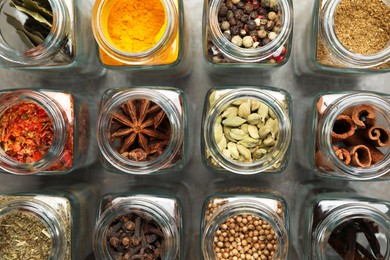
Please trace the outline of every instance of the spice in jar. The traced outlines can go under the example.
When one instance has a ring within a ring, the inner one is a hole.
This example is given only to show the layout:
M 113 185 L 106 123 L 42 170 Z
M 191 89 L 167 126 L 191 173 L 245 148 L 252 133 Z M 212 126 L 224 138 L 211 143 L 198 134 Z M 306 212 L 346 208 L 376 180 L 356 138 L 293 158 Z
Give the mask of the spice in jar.
M 226 158 L 241 162 L 252 162 L 260 159 L 265 155 L 272 151 L 273 148 L 278 140 L 279 130 L 279 122 L 274 113 L 267 105 L 257 100 L 247 99 L 249 100 L 237 100 L 221 112 L 214 127 L 214 136 L 219 149 Z
M 277 38 L 282 29 L 283 25 L 282 13 L 280 9 L 278 0 L 249 0 L 251 1 L 238 0 L 234 1 L 230 0 L 223 0 L 218 9 L 218 24 L 224 38 L 236 46 L 245 49 L 258 49 L 268 45 Z M 213 42 L 209 40 L 208 47 L 208 56 L 209 60 L 215 63 L 235 62 L 220 52 Z M 286 46 L 281 46 L 278 50 L 262 62 L 269 63 L 279 63 L 283 62 L 287 51 Z
M 50 32 L 53 22 L 53 15 L 51 6 L 48 0 L 32 1 L 26 1 L 10 0 L 9 5 L 17 10 L 13 15 L 9 13 L 5 13 L 7 17 L 7 21 L 11 26 L 15 28 L 16 32 L 20 37 L 21 41 L 25 44 L 28 50 L 42 44 Z
M 49 231 L 44 222 L 32 213 L 21 211 L 11 211 L 0 218 L 0 254 L 2 259 L 12 260 L 13 259 L 47 259 L 50 255 L 52 244 L 52 240 Z
M 1 133 L 0 137 L 1 147 L 7 155 L 22 163 L 31 163 L 39 160 L 44 156 L 51 146 L 53 139 L 53 128 L 51 120 L 46 111 L 41 107 L 35 103 L 31 102 L 21 102 L 10 107 L 1 115 L 0 122 L 0 129 Z
M 336 7 L 332 23 L 334 31 L 338 41 L 349 51 L 355 54 L 364 55 L 374 55 L 384 50 L 390 41 L 390 8 L 383 0 L 363 0 L 359 1 L 349 0 L 341 0 Z M 317 61 L 321 64 L 333 67 L 345 67 L 345 65 L 334 59 L 328 49 L 320 39 L 317 43 Z M 386 68 L 390 66 L 390 61 L 383 64 L 372 68 Z
M 164 244 L 164 234 L 162 231 L 160 226 L 152 219 L 148 216 L 144 214 L 129 213 L 120 217 L 112 222 L 109 227 L 107 233 L 107 240 L 110 247 L 110 252 L 113 259 L 153 259 L 157 260 L 162 259 L 162 252 Z
M 149 161 L 154 159 L 161 155 L 170 142 L 170 138 L 171 126 L 169 120 L 166 115 L 164 110 L 158 105 L 147 99 L 136 99 L 138 100 L 129 99 L 115 111 L 111 113 L 112 121 L 110 125 L 113 144 L 121 155 L 124 157 L 134 161 Z M 119 144 L 114 141 L 119 140 Z
M 329 238 L 328 243 L 338 255 L 344 259 L 385 259 L 381 252 L 381 246 L 376 235 L 380 236 L 381 232 L 378 227 L 374 222 L 367 219 L 359 218 L 352 219 L 345 222 L 335 228 Z
M 216 259 L 273 259 L 277 255 L 278 247 L 278 239 L 272 226 L 268 222 L 256 215 L 250 214 L 239 214 L 228 218 L 220 225 L 214 235 L 213 246 L 214 252 Z M 206 212 L 206 220 L 209 221 L 210 217 L 221 207 L 227 202 L 223 201 L 218 202 L 214 201 L 209 203 Z M 277 214 L 282 217 L 283 214 L 282 205 L 279 201 L 277 207 Z
M 376 108 L 370 104 L 359 104 L 361 105 L 352 106 L 343 111 L 336 119 L 333 126 L 333 130 L 331 134 L 332 142 L 332 147 L 336 156 L 347 165 L 364 168 L 376 164 L 385 157 L 383 149 L 390 146 L 390 132 L 389 125 L 384 125 L 378 124 L 379 118 Z M 316 161 L 317 165 L 322 166 L 322 157 L 317 150 L 316 157 Z M 322 98 L 316 103 L 320 113 L 324 102 Z

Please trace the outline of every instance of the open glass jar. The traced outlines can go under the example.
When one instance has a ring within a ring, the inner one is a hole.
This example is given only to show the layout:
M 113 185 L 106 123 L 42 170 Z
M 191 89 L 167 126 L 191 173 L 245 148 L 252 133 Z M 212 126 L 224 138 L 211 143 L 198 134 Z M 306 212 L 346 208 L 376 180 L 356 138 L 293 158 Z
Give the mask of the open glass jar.
M 319 176 L 329 177 L 351 180 L 380 180 L 389 179 L 390 173 L 390 99 L 389 95 L 379 93 L 359 92 L 332 92 L 319 94 L 315 99 L 312 108 L 312 120 L 309 151 L 309 156 L 312 167 Z
M 254 174 L 262 172 L 277 173 L 283 171 L 288 162 L 291 138 L 291 123 L 292 117 L 291 96 L 285 91 L 280 89 L 263 87 L 255 87 L 223 87 L 213 88 L 208 92 L 204 105 L 201 144 L 202 158 L 205 165 L 215 171 L 230 172 L 241 174 Z
M 235 1 L 227 0 L 205 0 L 203 15 L 203 45 L 205 58 L 208 63 L 217 67 L 238 67 L 269 68 L 277 67 L 286 63 L 290 55 L 293 23 L 293 8 L 291 0 L 279 0 L 265 1 L 255 0 L 247 1 L 239 0 Z
M 187 124 L 185 99 L 183 91 L 174 88 L 164 87 L 149 87 L 144 88 L 114 89 L 108 90 L 102 98 L 101 106 L 97 129 L 98 135 L 98 144 L 102 153 L 104 166 L 109 170 L 133 174 L 170 173 L 178 171 L 184 167 L 187 155 Z
M 98 51 L 100 60 L 103 66 L 112 69 L 137 71 L 158 70 L 162 70 L 166 72 L 174 70 L 185 71 L 184 66 L 176 66 L 182 64 L 185 53 L 184 32 L 184 9 L 182 0 L 171 0 L 135 1 L 133 5 L 128 5 L 128 1 L 118 0 L 111 1 L 103 0 L 98 0 L 95 4 L 92 16 L 92 27 L 94 35 L 98 45 Z
M 381 73 L 390 71 L 390 30 L 388 26 L 390 22 L 390 4 L 388 0 L 376 0 L 367 2 L 347 0 L 316 0 L 313 15 L 313 25 L 311 39 L 310 58 L 315 70 L 326 72 L 347 73 Z
M 129 258 L 135 255 L 141 255 L 149 259 L 182 259 L 182 253 L 181 249 L 182 239 L 182 216 L 180 204 L 176 198 L 156 195 L 128 194 L 108 194 L 103 197 L 99 209 L 97 222 L 94 233 L 93 242 L 93 247 L 95 255 L 97 259 L 120 259 L 124 256 Z
M 235 256 L 239 259 L 287 259 L 289 243 L 289 223 L 287 206 L 283 199 L 275 195 L 271 194 L 236 195 L 230 194 L 215 194 L 206 200 L 203 206 L 201 225 L 201 249 L 202 259 L 234 259 Z
M 346 256 L 354 256 L 354 259 L 388 259 L 390 256 L 390 231 L 389 227 L 390 219 L 390 202 L 361 197 L 351 194 L 333 192 L 329 193 L 324 193 L 314 194 L 305 201 L 304 212 L 303 219 L 298 220 L 300 224 L 299 233 L 300 239 L 297 241 L 301 247 L 299 251 L 301 259 L 314 259 L 318 260 L 337 259 L 345 259 Z
M 0 5 L 0 66 L 8 68 L 33 71 L 41 73 L 46 72 L 44 76 L 59 77 L 63 78 L 65 72 L 73 72 L 77 71 L 77 74 L 72 74 L 72 76 L 82 75 L 84 78 L 88 73 L 92 76 L 101 75 L 104 71 L 97 60 L 94 50 L 90 47 L 94 42 L 90 26 L 88 22 L 92 7 L 92 2 L 88 0 L 83 1 L 67 0 L 18 1 L 14 0 L 1 0 Z
M 80 207 L 86 206 L 86 202 L 80 192 L 57 192 L 57 194 L 29 193 L 23 194 L 4 194 L 0 195 L 0 236 L 2 245 L 0 249 L 0 253 L 3 259 L 64 259 L 68 260 L 73 259 L 84 259 L 91 251 L 91 246 L 87 239 L 90 235 L 89 230 L 83 221 L 88 222 L 90 216 L 86 217 Z M 80 231 L 80 227 L 84 227 L 85 231 Z
M 50 90 L 25 90 L 5 90 L 0 93 L 0 125 L 1 131 L 0 168 L 3 172 L 21 175 L 29 175 L 33 174 L 42 175 L 67 174 L 77 168 L 91 164 L 96 157 L 91 148 L 89 118 L 87 105 L 78 100 L 76 96 L 67 92 Z

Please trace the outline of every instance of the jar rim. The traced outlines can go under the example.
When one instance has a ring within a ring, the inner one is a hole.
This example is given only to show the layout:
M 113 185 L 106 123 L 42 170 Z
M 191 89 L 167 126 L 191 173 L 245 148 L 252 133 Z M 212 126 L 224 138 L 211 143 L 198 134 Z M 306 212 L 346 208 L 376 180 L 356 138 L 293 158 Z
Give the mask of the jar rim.
M 320 260 L 326 260 L 325 255 L 326 246 L 323 246 L 323 244 L 327 243 L 331 235 L 335 229 L 347 220 L 364 218 L 372 221 L 381 226 L 387 241 L 387 243 L 389 246 L 390 240 L 390 230 L 388 227 L 390 223 L 390 217 L 385 214 L 374 207 L 369 205 L 364 205 L 354 202 L 339 206 L 338 206 L 331 211 L 317 226 L 314 231 L 313 235 L 313 239 L 311 247 L 316 257 Z M 388 259 L 390 256 L 390 247 L 388 246 L 385 253 L 384 259 Z
M 328 0 L 324 3 L 322 14 L 319 20 L 320 25 L 319 28 L 320 28 L 319 32 L 321 39 L 327 43 L 327 48 L 343 63 L 348 65 L 349 64 L 359 68 L 371 68 L 385 63 L 390 61 L 390 40 L 384 49 L 374 54 L 366 55 L 355 53 L 346 48 L 343 44 L 339 41 L 334 29 L 334 15 L 339 4 L 343 0 Z M 390 8 L 390 2 L 387 0 L 381 0 Z
M 44 171 L 57 162 L 61 157 L 65 148 L 67 135 L 67 131 L 69 123 L 63 110 L 57 102 L 42 92 L 32 90 L 22 89 L 20 90 L 9 90 L 9 93 L 0 96 L 0 116 L 12 106 L 25 102 L 34 103 L 43 108 L 51 120 L 53 127 L 53 141 L 51 146 L 41 159 L 32 163 L 23 163 L 19 162 L 7 155 L 4 150 L 0 148 L 0 169 L 12 174 L 19 175 L 29 175 Z
M 227 203 L 223 205 L 214 212 L 209 220 L 205 223 L 201 239 L 202 253 L 206 259 L 215 259 L 213 247 L 214 235 L 224 221 L 234 216 L 245 214 L 249 214 L 257 216 L 266 221 L 272 228 L 277 236 L 278 250 L 275 259 L 285 259 L 287 255 L 289 241 L 287 231 L 284 225 L 284 222 L 280 216 L 267 205 L 253 198 L 244 197 Z
M 183 140 L 183 135 L 181 129 L 181 122 L 180 113 L 177 108 L 170 99 L 155 89 L 150 89 L 142 87 L 135 87 L 137 88 L 123 89 L 121 90 L 109 98 L 101 107 L 101 111 L 98 119 L 97 128 L 98 141 L 98 145 L 103 156 L 110 164 L 120 171 L 131 174 L 146 175 L 154 173 L 168 166 L 171 162 L 174 156 L 179 152 L 181 144 Z M 111 146 L 108 134 L 110 130 L 111 112 L 113 111 L 129 99 L 148 99 L 158 105 L 165 113 L 170 123 L 171 129 L 169 143 L 161 155 L 154 159 L 149 161 L 134 161 L 124 158 Z
M 15 211 L 27 212 L 34 215 L 36 217 L 48 228 L 52 243 L 49 259 L 64 259 L 66 254 L 67 240 L 65 236 L 65 230 L 61 220 L 61 216 L 56 212 L 47 204 L 43 202 L 35 200 L 33 201 L 29 201 L 25 199 L 20 198 L 12 201 L 7 202 L 1 205 L 0 212 L 0 217 Z
M 283 22 L 282 23 L 282 29 L 275 39 L 268 44 L 259 48 L 251 49 L 242 48 L 235 45 L 226 39 L 219 27 L 218 18 L 218 11 L 220 6 L 224 0 L 210 0 L 208 8 L 207 23 L 210 30 L 210 36 L 213 42 L 220 51 L 227 57 L 233 60 L 253 63 L 262 61 L 270 57 L 281 48 L 287 41 L 292 32 L 293 22 L 293 7 L 291 0 L 278 0 L 279 7 L 281 8 Z
M 17 51 L 7 44 L 3 44 L 0 40 L 0 57 L 8 62 L 18 64 L 31 65 L 51 59 L 60 51 L 59 45 L 61 47 L 64 43 L 64 39 L 69 35 L 70 31 L 70 17 L 69 12 L 63 0 L 58 1 L 54 0 L 48 0 L 49 3 L 52 9 L 53 17 L 53 23 L 48 35 L 41 44 L 37 45 L 37 46 L 25 51 Z M 4 5 L 8 3 L 9 0 L 5 0 L 0 3 L 0 11 Z
M 265 92 L 266 89 L 259 89 L 258 87 L 242 86 L 237 93 L 237 89 L 233 89 L 222 95 L 216 100 L 211 105 L 206 113 L 205 121 L 203 127 L 204 139 L 206 147 L 210 153 L 211 157 L 218 162 L 221 167 L 236 174 L 247 175 L 255 174 L 266 171 L 272 167 L 275 163 L 279 162 L 281 157 L 287 154 L 291 140 L 291 124 L 288 113 L 288 110 L 283 108 L 283 106 L 278 99 Z M 247 99 L 255 99 L 266 103 L 275 114 L 278 119 L 279 126 L 278 141 L 268 154 L 259 160 L 248 163 L 243 163 L 226 158 L 218 149 L 212 149 L 217 146 L 213 132 L 215 121 L 220 114 L 222 108 L 229 105 L 236 100 L 244 98 Z M 218 89 L 213 89 L 210 91 L 218 91 Z M 277 151 L 279 152 L 275 155 L 273 154 Z
M 347 108 L 361 104 L 370 104 L 386 112 L 381 114 L 386 118 L 390 126 L 390 100 L 383 98 L 376 93 L 368 92 L 364 92 L 362 93 L 355 93 L 342 96 L 336 100 L 326 108 L 322 117 L 319 122 L 318 126 L 320 130 L 318 135 L 320 136 L 318 144 L 319 146 L 319 150 L 327 157 L 337 170 L 349 177 L 358 180 L 370 180 L 378 178 L 388 173 L 388 164 L 390 161 L 390 148 L 389 150 L 383 159 L 371 166 L 363 168 L 353 167 L 345 164 L 337 157 L 332 148 L 332 142 L 331 133 L 334 123 L 339 115 Z
M 109 1 L 102 0 L 96 2 L 92 14 L 92 25 L 93 33 L 98 44 L 102 48 L 104 52 L 112 58 L 118 60 L 122 62 L 131 62 L 132 64 L 143 63 L 143 60 L 151 56 L 156 55 L 163 50 L 172 37 L 171 36 L 175 30 L 176 26 L 177 14 L 178 12 L 175 3 L 171 0 L 161 0 L 161 4 L 162 4 L 164 8 L 166 28 L 162 36 L 156 44 L 152 47 L 148 49 L 141 52 L 125 52 L 120 50 L 110 43 L 108 35 L 104 32 L 102 22 L 102 14 L 106 5 L 107 5 Z M 112 2 L 110 6 L 114 5 Z
M 93 236 L 93 252 L 104 259 L 112 259 L 108 247 L 106 237 L 108 228 L 112 221 L 124 215 L 134 212 L 151 217 L 160 228 L 164 234 L 164 238 L 166 249 L 165 259 L 174 259 L 179 251 L 179 232 L 174 219 L 163 207 L 149 199 L 143 198 L 138 198 L 130 200 L 123 200 L 111 206 L 102 212 L 96 223 Z

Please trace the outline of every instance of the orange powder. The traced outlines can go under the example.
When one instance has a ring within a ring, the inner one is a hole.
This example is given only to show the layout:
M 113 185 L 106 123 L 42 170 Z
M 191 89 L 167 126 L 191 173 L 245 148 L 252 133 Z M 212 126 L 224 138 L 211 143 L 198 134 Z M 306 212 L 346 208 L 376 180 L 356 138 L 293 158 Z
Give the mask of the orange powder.
M 107 17 L 105 32 L 112 45 L 122 52 L 132 53 L 143 52 L 153 47 L 161 38 L 165 30 L 165 9 L 160 0 L 118 0 L 112 5 Z

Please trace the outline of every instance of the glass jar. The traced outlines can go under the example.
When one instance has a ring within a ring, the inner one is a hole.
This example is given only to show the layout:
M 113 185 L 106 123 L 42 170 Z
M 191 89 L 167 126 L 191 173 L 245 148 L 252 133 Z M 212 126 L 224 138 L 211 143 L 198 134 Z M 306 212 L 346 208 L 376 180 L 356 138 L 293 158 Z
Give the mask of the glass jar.
M 17 253 L 18 259 L 27 258 L 54 259 L 84 259 L 91 251 L 91 246 L 87 237 L 89 229 L 82 222 L 83 217 L 88 224 L 89 218 L 83 214 L 80 209 L 80 205 L 85 202 L 79 194 L 66 192 L 57 192 L 57 195 L 40 193 L 12 194 L 0 195 L 0 205 L 1 239 L 3 245 L 8 244 L 12 247 L 8 249 L 2 246 L 1 253 L 3 257 L 9 254 Z M 80 231 L 81 225 L 85 231 Z M 20 241 L 17 245 L 15 241 Z M 45 254 L 45 257 L 39 254 Z M 31 240 L 27 238 L 31 236 Z
M 184 58 L 186 51 L 184 40 L 185 36 L 184 27 L 184 10 L 183 1 L 179 0 L 167 0 L 147 2 L 139 1 L 136 2 L 137 7 L 129 6 L 124 6 L 126 1 L 118 0 L 111 1 L 103 0 L 97 0 L 94 6 L 92 16 L 92 27 L 94 35 L 98 45 L 98 52 L 100 61 L 102 65 L 110 69 L 133 71 L 147 71 L 147 70 L 168 72 L 177 71 L 183 72 L 188 70 L 187 65 L 178 65 L 183 63 Z M 141 39 L 149 39 L 154 38 L 152 42 L 144 40 L 144 45 L 137 45 Z M 125 30 L 133 31 L 133 35 L 124 35 Z M 181 73 L 174 72 L 178 75 Z M 119 19 L 120 15 L 123 19 Z
M 313 25 L 311 38 L 310 57 L 313 69 L 321 72 L 346 73 L 350 74 L 357 73 L 381 73 L 390 71 L 390 46 L 389 33 L 387 26 L 390 21 L 389 10 L 390 8 L 388 0 L 377 0 L 369 2 L 354 1 L 348 0 L 316 0 L 313 13 Z M 361 19 L 361 17 L 370 17 L 367 19 Z M 357 10 L 360 14 L 355 14 Z
M 176 172 L 182 169 L 186 161 L 187 155 L 187 112 L 184 93 L 180 90 L 168 87 L 140 87 L 125 89 L 111 89 L 105 92 L 102 98 L 97 127 L 99 148 L 103 156 L 103 165 L 110 171 L 135 174 L 168 173 Z
M 122 256 L 132 256 L 138 254 L 142 254 L 151 256 L 155 259 L 183 259 L 181 250 L 182 240 L 182 218 L 181 207 L 177 198 L 157 195 L 131 194 L 107 194 L 103 198 L 99 207 L 97 225 L 96 223 L 93 239 L 93 249 L 97 259 L 115 259 Z
M 339 179 L 354 180 L 380 180 L 389 179 L 390 173 L 389 165 L 390 161 L 390 102 L 389 95 L 379 93 L 346 91 L 344 92 L 330 92 L 320 93 L 315 99 L 312 108 L 312 116 L 311 120 L 309 153 L 310 163 L 316 174 L 326 177 L 331 177 Z
M 42 73 L 46 76 L 64 78 L 64 72 L 68 72 L 72 73 L 72 77 L 79 75 L 83 77 L 87 75 L 96 76 L 102 75 L 104 71 L 98 63 L 96 55 L 94 51 L 91 47 L 94 41 L 88 21 L 92 7 L 92 1 L 88 0 L 83 1 L 75 0 L 49 0 L 30 3 L 12 0 L 1 0 L 0 5 L 0 46 L 0 66 L 8 68 Z
M 209 168 L 218 172 L 231 172 L 239 174 L 254 174 L 262 172 L 273 173 L 279 173 L 284 170 L 288 162 L 291 138 L 291 126 L 292 116 L 291 97 L 286 91 L 276 88 L 244 86 L 242 87 L 219 87 L 213 88 L 207 93 L 203 111 L 201 147 L 203 163 Z
M 202 259 L 231 259 L 235 256 L 239 259 L 287 259 L 289 243 L 289 225 L 288 210 L 285 201 L 281 198 L 273 194 L 265 194 L 240 195 L 226 194 L 216 194 L 207 199 L 203 206 L 201 224 L 201 249 Z
M 72 94 L 67 92 L 41 89 L 37 90 L 5 90 L 0 93 L 0 125 L 1 131 L 0 168 L 2 172 L 20 175 L 48 175 L 67 174 L 77 168 L 91 164 L 96 159 L 91 148 L 89 118 L 88 109 L 86 104 L 79 102 L 78 98 Z
M 290 55 L 291 48 L 293 21 L 293 5 L 291 0 L 260 1 L 256 0 L 246 1 L 205 0 L 203 15 L 203 42 L 204 56 L 207 62 L 217 68 L 229 68 L 234 67 L 257 68 L 264 69 L 277 67 L 286 63 Z M 254 27 L 250 33 L 248 28 Z
M 304 212 L 303 219 L 298 220 L 300 224 L 299 231 L 299 237 L 298 241 L 301 246 L 299 251 L 301 259 L 314 259 L 319 260 L 332 259 L 345 259 L 346 255 L 351 255 L 356 256 L 352 259 L 388 259 L 390 256 L 390 231 L 389 227 L 390 219 L 390 202 L 361 197 L 349 193 L 331 192 L 324 192 L 315 194 L 305 200 Z

